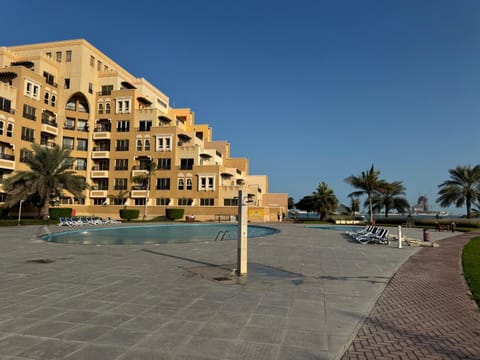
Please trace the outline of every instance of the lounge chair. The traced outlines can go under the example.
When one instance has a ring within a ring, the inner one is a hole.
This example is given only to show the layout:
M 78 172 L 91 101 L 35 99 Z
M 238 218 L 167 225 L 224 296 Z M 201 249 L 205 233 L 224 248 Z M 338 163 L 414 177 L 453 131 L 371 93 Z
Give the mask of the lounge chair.
M 375 233 L 357 237 L 356 240 L 362 244 L 374 243 L 377 244 L 389 245 L 390 244 L 389 235 L 389 231 L 386 229 L 381 228 L 377 233 Z
M 356 231 L 346 231 L 345 233 L 349 236 L 353 238 L 357 237 L 358 236 L 370 233 L 374 230 L 375 226 L 372 225 L 368 225 L 363 229 Z
M 63 217 L 60 217 L 59 220 L 58 226 L 71 226 L 69 222 Z

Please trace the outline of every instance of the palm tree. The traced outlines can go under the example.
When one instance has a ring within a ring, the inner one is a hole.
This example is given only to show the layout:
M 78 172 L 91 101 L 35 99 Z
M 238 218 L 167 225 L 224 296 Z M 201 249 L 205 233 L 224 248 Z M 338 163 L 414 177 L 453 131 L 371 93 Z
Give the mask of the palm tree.
M 370 219 L 370 223 L 374 222 L 373 221 L 373 206 L 372 197 L 374 193 L 378 190 L 380 181 L 379 176 L 380 172 L 375 170 L 373 163 L 370 170 L 364 171 L 358 176 L 351 175 L 345 179 L 346 182 L 355 188 L 360 190 L 353 192 L 348 196 L 356 196 L 367 195 L 367 200 L 369 209 Z
M 453 204 L 458 208 L 463 207 L 465 204 L 467 211 L 467 218 L 471 218 L 472 212 L 471 210 L 473 203 L 480 200 L 480 164 L 473 167 L 469 166 L 458 166 L 454 169 L 449 169 L 450 179 L 445 181 L 437 187 L 441 188 L 438 192 L 439 196 L 436 201 L 438 203 L 443 207 L 447 207 Z
M 155 162 L 150 159 L 142 166 L 142 170 L 146 170 L 146 173 L 135 176 L 131 179 L 133 183 L 142 184 L 146 191 L 144 206 L 143 220 L 145 220 L 147 213 L 147 204 L 149 196 L 149 192 L 151 184 L 151 180 L 154 174 L 157 169 Z
M 318 186 L 316 192 L 313 193 L 314 206 L 315 210 L 320 216 L 320 220 L 323 220 L 328 214 L 336 209 L 338 204 L 338 200 L 333 190 L 328 187 L 327 183 L 321 182 Z
M 4 187 L 8 195 L 7 206 L 13 206 L 21 201 L 34 200 L 37 205 L 40 209 L 40 217 L 45 220 L 48 219 L 50 202 L 56 197 L 61 195 L 65 189 L 78 198 L 82 198 L 87 185 L 84 177 L 75 174 L 72 168 L 73 160 L 70 156 L 70 151 L 66 149 L 62 149 L 57 145 L 51 148 L 32 143 L 32 148 L 33 152 L 27 150 L 26 154 L 25 163 L 29 166 L 30 170 L 22 171 L 18 171 L 12 176 L 6 179 Z
M 360 200 L 358 196 L 355 196 L 351 194 L 349 195 L 350 201 L 350 207 L 349 207 L 352 216 L 356 216 L 357 212 L 359 212 L 360 208 Z
M 374 210 L 378 210 L 380 211 L 383 207 L 385 216 L 387 219 L 390 210 L 394 209 L 400 212 L 404 212 L 409 209 L 410 206 L 406 198 L 401 195 L 405 195 L 405 188 L 401 181 L 397 181 L 390 183 L 386 181 L 379 181 L 379 187 L 376 193 L 373 195 L 372 202 Z

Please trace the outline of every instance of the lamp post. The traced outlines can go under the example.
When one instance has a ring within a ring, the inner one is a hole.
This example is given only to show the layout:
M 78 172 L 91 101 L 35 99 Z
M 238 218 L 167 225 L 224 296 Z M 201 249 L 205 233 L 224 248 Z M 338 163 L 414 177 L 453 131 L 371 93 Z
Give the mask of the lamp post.
M 248 230 L 247 224 L 248 212 L 247 210 L 248 208 L 244 198 L 243 192 L 240 188 L 238 195 L 238 221 L 237 244 L 237 267 L 236 272 L 238 276 L 242 276 L 247 274 L 247 244 L 248 238 L 247 234 Z
M 21 216 L 22 209 L 22 205 L 24 201 L 25 200 L 20 200 L 19 206 L 18 221 L 17 227 L 18 226 L 20 226 Z

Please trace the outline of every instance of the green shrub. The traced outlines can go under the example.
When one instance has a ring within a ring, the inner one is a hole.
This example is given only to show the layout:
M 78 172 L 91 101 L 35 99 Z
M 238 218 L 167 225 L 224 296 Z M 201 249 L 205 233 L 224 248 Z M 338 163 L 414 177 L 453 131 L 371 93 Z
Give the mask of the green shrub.
M 135 209 L 120 209 L 119 212 L 120 218 L 129 221 L 134 219 L 138 219 L 140 211 L 141 210 Z
M 463 251 L 462 256 L 462 260 L 464 275 L 466 280 L 468 284 L 474 300 L 480 305 L 480 238 L 472 238 L 469 243 L 465 245 Z
M 168 208 L 170 209 L 166 209 L 166 217 L 171 220 L 182 219 L 184 214 L 184 209 L 172 208 Z
M 72 215 L 72 208 L 49 208 L 49 213 L 50 219 L 54 220 L 58 220 L 61 217 L 71 217 Z

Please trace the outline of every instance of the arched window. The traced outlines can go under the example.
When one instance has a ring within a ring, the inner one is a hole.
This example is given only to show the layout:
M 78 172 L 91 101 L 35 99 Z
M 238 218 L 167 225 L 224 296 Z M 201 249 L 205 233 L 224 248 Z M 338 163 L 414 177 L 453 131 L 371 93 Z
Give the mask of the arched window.
M 136 150 L 138 151 L 142 151 L 142 139 L 137 139 L 136 146 Z
M 110 102 L 106 102 L 105 105 L 105 112 L 106 114 L 110 114 L 111 110 L 111 106 Z
M 184 190 L 184 180 L 183 178 L 179 178 L 178 181 L 178 190 Z
M 13 123 L 8 123 L 7 128 L 7 134 L 5 134 L 9 137 L 12 137 L 13 135 Z
M 0 121 L 0 135 L 3 135 L 4 131 L 4 122 L 2 121 Z
M 98 114 L 103 114 L 104 107 L 103 103 L 98 103 Z
M 149 151 L 150 149 L 150 139 L 145 139 L 144 147 L 145 151 Z

